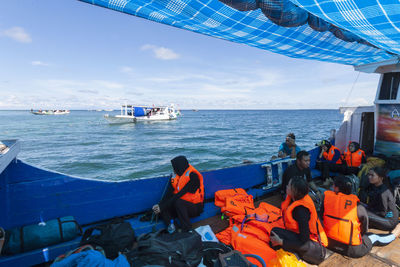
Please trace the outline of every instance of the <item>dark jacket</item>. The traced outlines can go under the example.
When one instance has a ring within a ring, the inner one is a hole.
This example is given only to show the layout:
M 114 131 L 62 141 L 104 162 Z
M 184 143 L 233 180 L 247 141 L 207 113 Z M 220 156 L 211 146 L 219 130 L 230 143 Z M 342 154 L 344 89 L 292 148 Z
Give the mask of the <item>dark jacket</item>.
M 282 179 L 282 185 L 281 190 L 282 194 L 285 194 L 286 192 L 286 187 L 289 182 L 291 178 L 301 176 L 299 177 L 303 177 L 309 182 L 312 180 L 310 167 L 302 170 L 300 170 L 297 165 L 297 160 L 294 164 L 286 168 L 283 174 Z
M 173 194 L 174 189 L 169 181 L 166 191 L 162 199 L 159 204 L 161 210 L 165 209 L 174 203 L 178 199 L 188 192 L 191 193 L 195 193 L 199 189 L 200 185 L 200 181 L 198 175 L 192 172 L 190 174 L 190 180 L 177 194 Z M 186 169 L 189 168 L 189 163 L 185 156 L 178 156 L 171 160 L 171 162 L 174 172 L 179 176 L 183 175 Z
M 395 204 L 395 200 L 392 193 L 386 185 L 384 184 L 377 187 L 371 184 L 368 189 L 368 205 L 367 209 L 384 218 L 388 212 L 393 212 L 393 220 L 398 220 L 399 214 Z

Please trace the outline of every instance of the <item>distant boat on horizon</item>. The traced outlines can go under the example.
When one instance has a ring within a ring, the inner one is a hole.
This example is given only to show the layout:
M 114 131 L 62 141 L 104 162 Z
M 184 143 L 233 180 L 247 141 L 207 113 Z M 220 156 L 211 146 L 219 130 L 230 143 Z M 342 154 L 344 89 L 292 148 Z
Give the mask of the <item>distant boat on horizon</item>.
M 135 106 L 126 104 L 121 106 L 121 111 L 120 115 L 114 115 L 105 114 L 104 117 L 108 122 L 113 124 L 118 123 L 134 123 L 142 121 L 160 121 L 175 120 L 181 114 L 179 110 L 175 109 L 174 103 L 169 106 L 155 106 L 151 107 L 147 106 Z
M 36 111 L 35 112 L 32 108 L 30 112 L 35 115 L 63 115 L 68 114 L 71 112 L 68 110 L 42 110 L 40 109 Z

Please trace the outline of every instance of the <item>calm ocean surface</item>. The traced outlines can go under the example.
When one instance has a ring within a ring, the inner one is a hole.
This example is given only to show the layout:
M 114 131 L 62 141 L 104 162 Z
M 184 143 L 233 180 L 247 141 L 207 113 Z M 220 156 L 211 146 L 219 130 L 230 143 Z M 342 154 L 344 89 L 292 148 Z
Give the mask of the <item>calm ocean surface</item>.
M 244 110 L 236 111 L 218 110 L 182 111 L 182 116 L 175 121 L 155 122 L 144 122 L 133 124 L 110 125 L 103 117 L 104 113 L 116 114 L 120 111 L 109 112 L 77 111 L 72 110 L 69 115 L 47 116 L 35 116 L 26 111 L 0 111 L 0 140 L 9 139 L 21 139 L 22 148 L 18 158 L 36 166 L 80 177 L 114 180 L 131 179 L 169 175 L 172 171 L 169 160 L 178 155 L 185 155 L 194 166 L 200 170 L 208 170 L 239 165 L 245 160 L 260 162 L 269 160 L 275 153 L 288 132 L 295 132 L 297 144 L 304 149 L 311 149 L 318 140 L 329 137 L 329 129 L 338 129 L 343 118 L 338 110 Z

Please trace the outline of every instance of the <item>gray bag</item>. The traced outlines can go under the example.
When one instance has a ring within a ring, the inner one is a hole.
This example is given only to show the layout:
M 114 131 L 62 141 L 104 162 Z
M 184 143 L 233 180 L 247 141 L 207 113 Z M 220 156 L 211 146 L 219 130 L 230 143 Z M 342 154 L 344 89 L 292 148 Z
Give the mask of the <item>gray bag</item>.
M 357 197 L 359 189 L 360 185 L 360 178 L 357 178 L 359 177 L 353 174 L 349 175 L 346 175 L 346 177 L 350 179 L 352 183 L 352 194 L 356 195 Z

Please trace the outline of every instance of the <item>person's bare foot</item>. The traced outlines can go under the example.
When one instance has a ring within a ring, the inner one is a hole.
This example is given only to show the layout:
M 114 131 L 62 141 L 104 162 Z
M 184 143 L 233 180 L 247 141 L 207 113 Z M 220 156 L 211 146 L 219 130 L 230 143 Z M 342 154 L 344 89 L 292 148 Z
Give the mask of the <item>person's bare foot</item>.
M 391 233 L 394 235 L 395 235 L 396 238 L 400 236 L 400 223 L 398 224 L 397 225 L 394 229 L 393 229 Z

